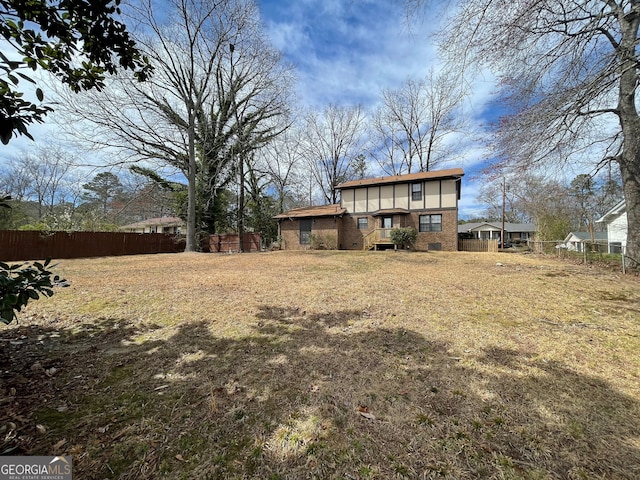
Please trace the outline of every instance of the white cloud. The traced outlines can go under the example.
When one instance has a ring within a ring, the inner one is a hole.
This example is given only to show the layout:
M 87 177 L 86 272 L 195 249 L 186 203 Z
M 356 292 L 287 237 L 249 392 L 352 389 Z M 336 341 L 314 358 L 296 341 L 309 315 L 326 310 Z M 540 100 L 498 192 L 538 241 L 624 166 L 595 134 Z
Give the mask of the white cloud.
M 428 39 L 429 29 L 423 28 L 419 31 L 409 32 L 405 21 L 401 2 L 389 2 L 385 0 L 372 0 L 364 2 L 325 1 L 310 1 L 300 2 L 291 0 L 284 4 L 278 1 L 278 8 L 268 1 L 262 1 L 262 9 L 268 32 L 272 41 L 297 68 L 299 77 L 298 92 L 302 102 L 309 106 L 320 106 L 330 103 L 362 103 L 365 107 L 376 102 L 381 90 L 385 88 L 395 88 L 408 77 L 422 77 L 436 61 L 436 49 Z

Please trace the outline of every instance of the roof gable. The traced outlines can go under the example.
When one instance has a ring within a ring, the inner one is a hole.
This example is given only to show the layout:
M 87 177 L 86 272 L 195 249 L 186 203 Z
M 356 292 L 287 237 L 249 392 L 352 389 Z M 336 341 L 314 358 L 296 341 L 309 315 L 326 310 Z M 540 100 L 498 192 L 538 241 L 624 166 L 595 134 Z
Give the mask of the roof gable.
M 596 223 L 604 223 L 604 222 L 608 223 L 617 217 L 621 215 L 626 213 L 626 201 L 622 200 L 602 216 L 600 219 L 596 220 Z

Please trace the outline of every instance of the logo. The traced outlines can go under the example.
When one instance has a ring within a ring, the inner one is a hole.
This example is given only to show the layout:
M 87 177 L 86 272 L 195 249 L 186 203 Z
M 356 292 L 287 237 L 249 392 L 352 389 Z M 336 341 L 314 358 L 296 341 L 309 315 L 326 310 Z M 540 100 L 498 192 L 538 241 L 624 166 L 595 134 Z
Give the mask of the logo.
M 4 457 L 0 456 L 0 480 L 72 480 L 72 459 L 68 456 L 8 456 Z

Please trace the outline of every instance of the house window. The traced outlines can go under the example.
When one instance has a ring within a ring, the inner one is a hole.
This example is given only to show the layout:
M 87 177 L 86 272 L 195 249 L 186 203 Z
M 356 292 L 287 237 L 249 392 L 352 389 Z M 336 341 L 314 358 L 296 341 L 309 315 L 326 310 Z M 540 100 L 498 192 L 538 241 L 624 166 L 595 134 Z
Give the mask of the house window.
M 419 218 L 419 232 L 442 232 L 442 214 L 432 214 L 430 215 L 421 215 Z
M 300 245 L 306 245 L 310 244 L 310 240 L 312 228 L 312 219 L 303 219 L 299 221 L 300 225 Z
M 422 184 L 420 183 L 416 183 L 412 184 L 412 200 L 415 201 L 420 201 L 422 198 Z
M 361 217 L 357 219 L 357 221 L 358 229 L 363 230 L 369 229 L 368 228 L 368 218 L 366 217 Z

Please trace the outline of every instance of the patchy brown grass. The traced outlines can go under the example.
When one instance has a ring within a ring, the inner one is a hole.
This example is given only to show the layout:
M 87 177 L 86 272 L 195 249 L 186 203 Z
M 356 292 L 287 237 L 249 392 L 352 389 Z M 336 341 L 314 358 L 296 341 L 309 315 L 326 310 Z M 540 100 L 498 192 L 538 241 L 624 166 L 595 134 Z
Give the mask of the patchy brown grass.
M 182 254 L 59 261 L 58 271 L 73 284 L 51 298 L 31 304 L 18 324 L 0 330 L 0 445 L 6 454 L 73 454 L 75 479 L 132 478 L 387 479 L 391 478 L 640 479 L 640 285 L 638 278 L 527 255 L 443 253 L 278 252 L 240 255 Z

